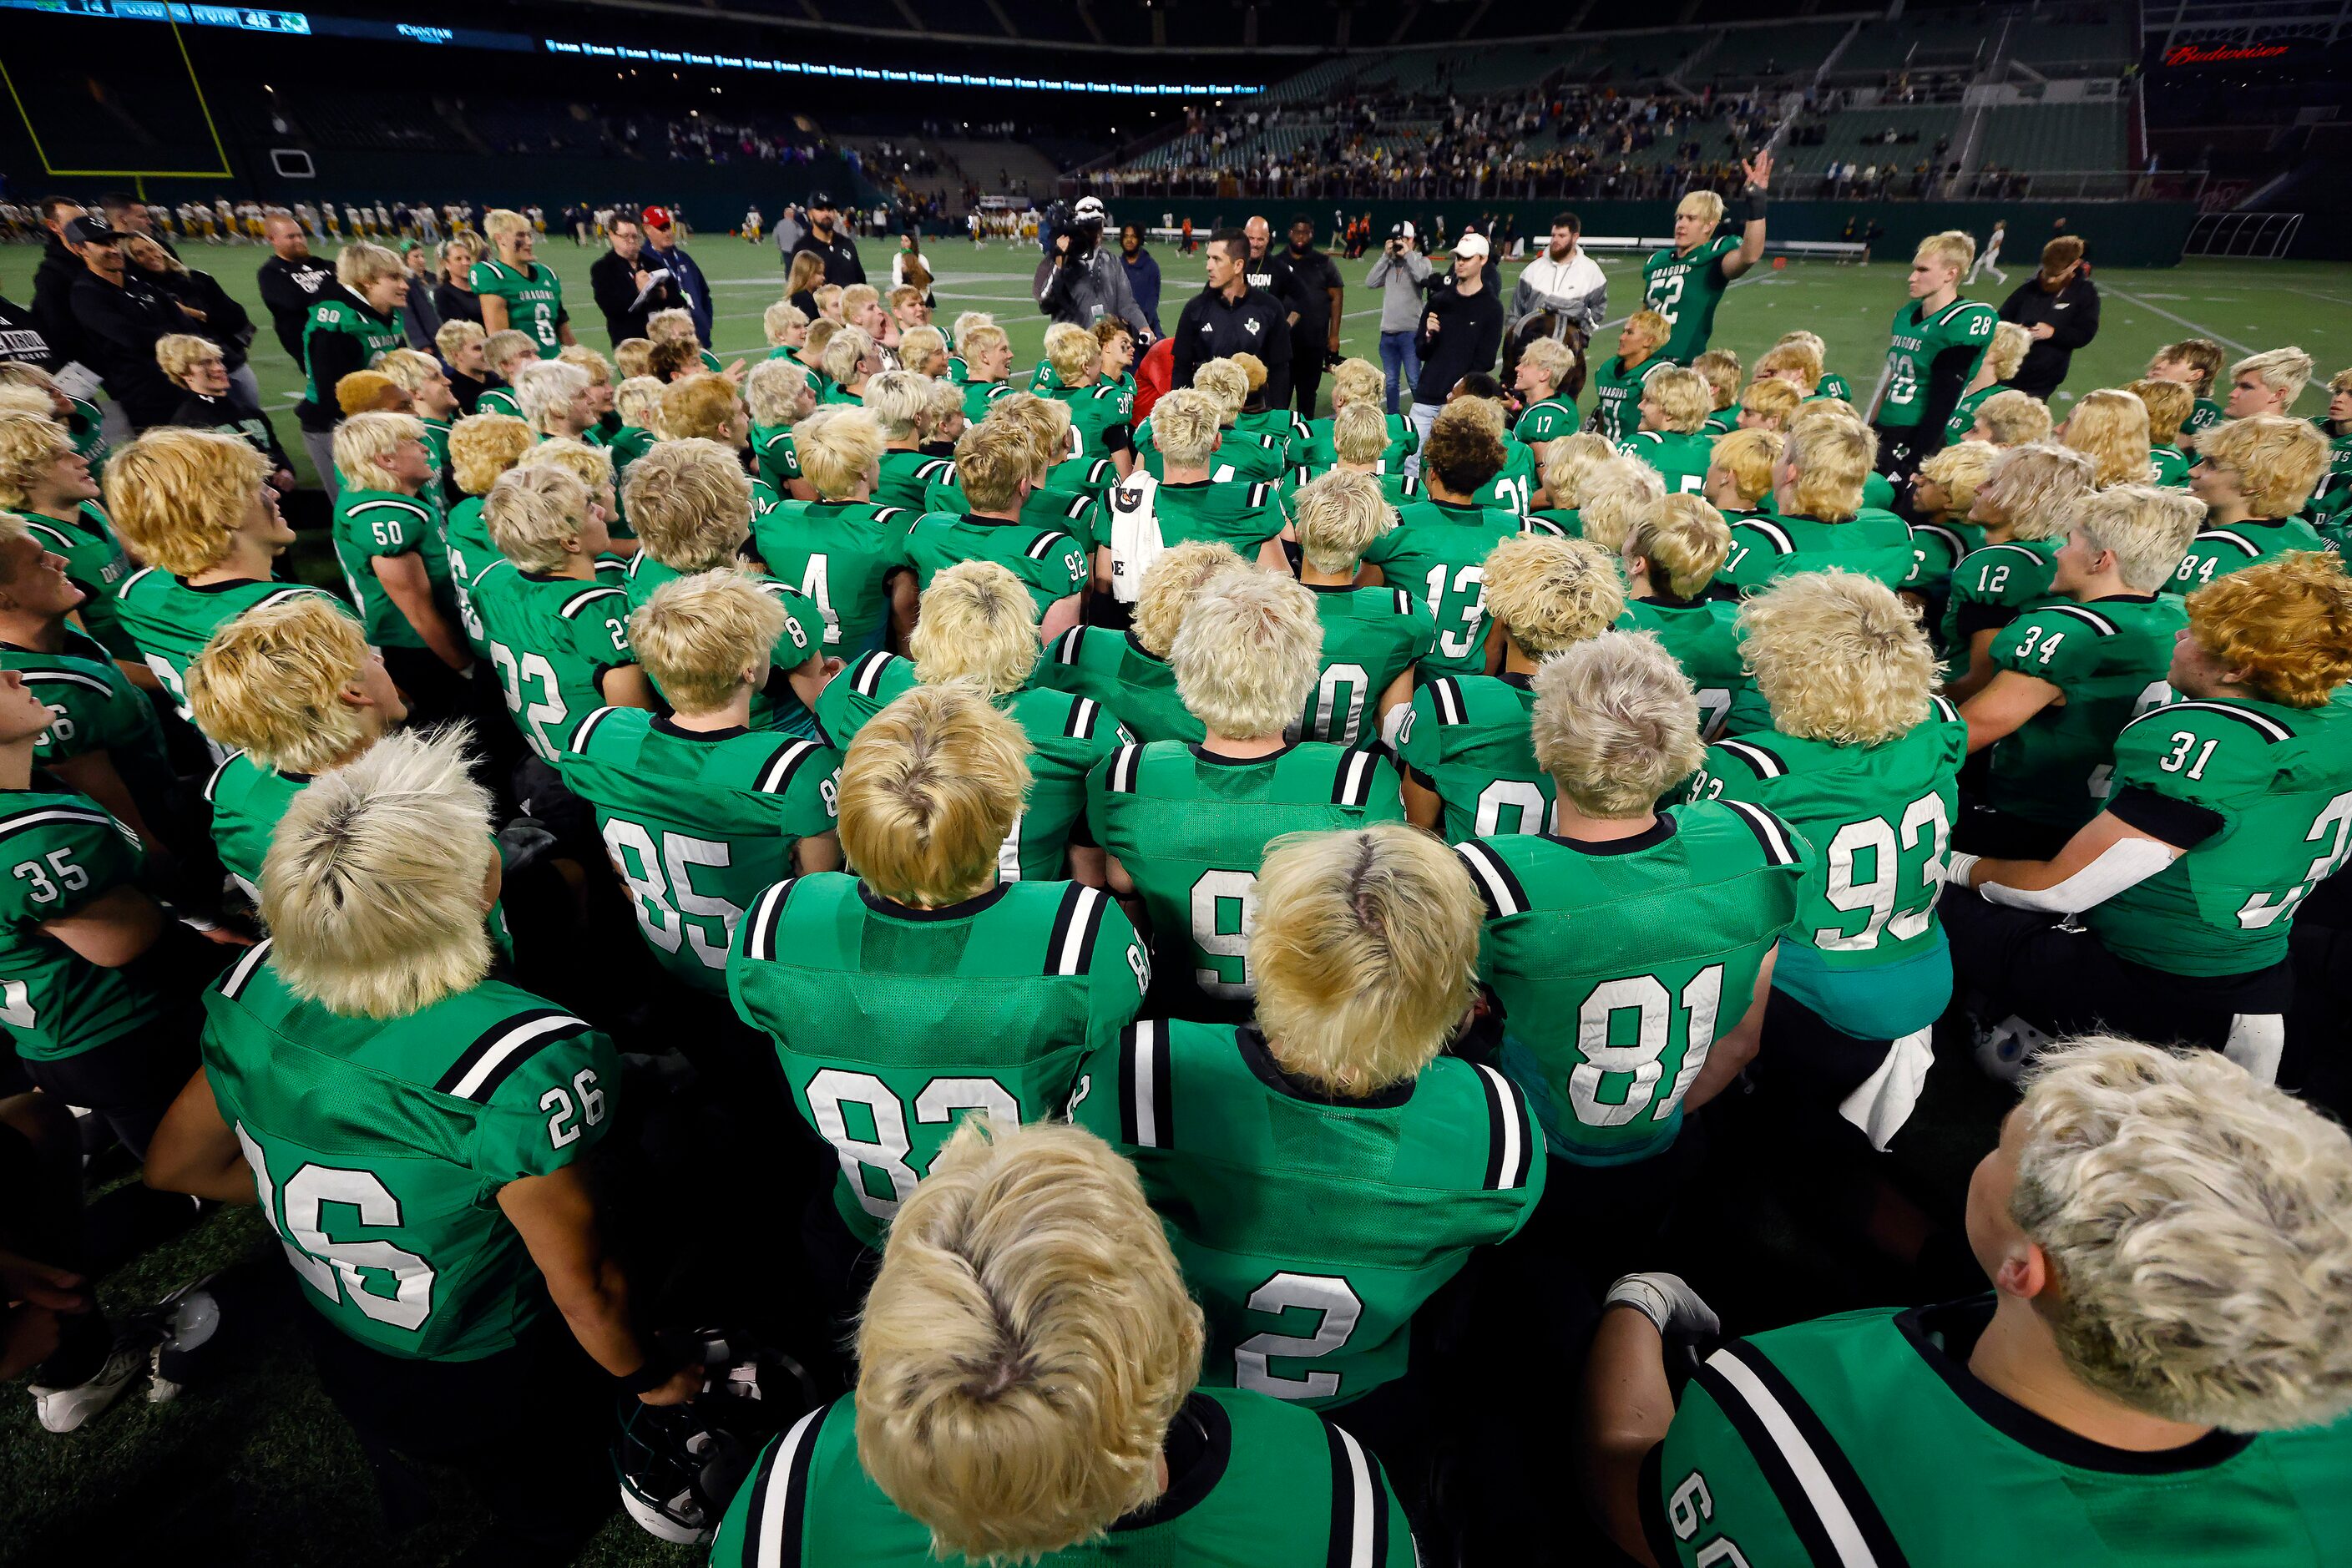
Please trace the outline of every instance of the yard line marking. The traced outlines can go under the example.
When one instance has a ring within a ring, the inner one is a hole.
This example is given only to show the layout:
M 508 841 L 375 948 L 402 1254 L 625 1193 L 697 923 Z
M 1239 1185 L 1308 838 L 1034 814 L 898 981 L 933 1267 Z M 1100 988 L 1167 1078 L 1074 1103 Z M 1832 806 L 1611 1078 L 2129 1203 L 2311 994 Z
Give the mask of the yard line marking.
M 2350 298 L 2288 286 L 2283 286 L 2289 291 L 2304 295 L 2307 297 L 2340 305 L 2352 305 L 2352 298 Z
M 2107 291 L 2116 297 L 2137 305 L 2242 354 L 2251 354 L 2255 351 L 2215 330 L 2165 309 L 2137 294 L 2111 287 Z

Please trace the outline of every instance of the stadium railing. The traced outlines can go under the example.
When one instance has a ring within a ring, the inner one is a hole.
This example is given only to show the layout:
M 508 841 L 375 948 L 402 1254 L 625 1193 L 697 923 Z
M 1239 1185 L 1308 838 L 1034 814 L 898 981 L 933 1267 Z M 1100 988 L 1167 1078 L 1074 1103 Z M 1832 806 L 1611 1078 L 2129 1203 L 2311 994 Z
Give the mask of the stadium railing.
M 1362 202 L 1386 200 L 1489 202 L 1558 199 L 1651 199 L 1698 185 L 1717 186 L 1731 183 L 1678 168 L 1651 165 L 1610 187 L 1599 167 L 1578 178 L 1549 175 L 1475 182 L 1442 178 L 1387 180 L 1334 174 L 1274 181 L 1213 171 L 1124 170 L 1060 180 L 1057 190 L 1066 199 L 1090 193 L 1120 201 L 1192 198 Z M 1872 182 L 1815 174 L 1775 174 L 1772 188 L 1775 197 L 1864 203 L 1959 200 L 2073 200 L 2095 202 L 2180 201 L 2199 199 L 2210 176 L 2206 171 L 2023 170 L 1988 169 L 1955 174 L 1904 167 Z

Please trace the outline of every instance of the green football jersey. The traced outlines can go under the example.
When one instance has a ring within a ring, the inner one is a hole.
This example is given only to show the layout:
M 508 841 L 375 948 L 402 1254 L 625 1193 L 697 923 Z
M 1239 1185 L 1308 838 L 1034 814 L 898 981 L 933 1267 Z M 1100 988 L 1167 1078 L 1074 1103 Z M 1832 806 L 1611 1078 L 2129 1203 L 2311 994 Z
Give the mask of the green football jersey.
M 589 712 L 607 705 L 600 684 L 606 672 L 635 663 L 627 638 L 628 601 L 624 588 L 600 582 L 541 576 L 502 560 L 492 564 L 474 580 L 475 602 L 509 716 L 532 751 L 549 763 L 559 762 L 566 737 Z
M 1113 489 L 1107 497 L 1096 545 L 1110 549 L 1114 592 L 1123 594 L 1136 560 L 1155 558 L 1158 551 L 1197 541 L 1224 543 L 1245 561 L 1253 561 L 1267 542 L 1282 534 L 1287 521 L 1274 482 L 1199 480 L 1171 483 L 1139 472 Z
M 664 972 L 697 990 L 722 994 L 729 945 L 743 910 L 762 889 L 792 875 L 796 844 L 833 830 L 838 753 L 817 741 L 755 730 L 692 732 L 642 710 L 601 708 L 590 712 L 569 735 L 557 763 L 566 784 L 593 806 L 606 851 L 630 894 L 642 936 Z
M 1713 438 L 1704 432 L 1689 434 L 1639 430 L 1620 444 L 1621 453 L 1643 462 L 1661 476 L 1669 493 L 1699 494 L 1704 490 L 1706 472 L 1712 461 Z
M 1730 433 L 1738 428 L 1737 422 L 1739 409 L 1735 405 L 1711 413 L 1702 426 L 1700 434 L 1711 438 Z
M 1226 426 L 1220 444 L 1209 459 L 1211 478 L 1218 482 L 1278 480 L 1291 465 L 1284 460 L 1284 445 L 1272 437 L 1257 436 Z M 1151 440 L 1149 417 L 1135 432 L 1136 468 L 1159 479 L 1164 474 L 1165 461 Z
M 1572 401 L 1563 395 L 1540 400 L 1528 405 L 1521 412 L 1511 431 L 1513 439 L 1530 446 L 1548 442 L 1577 433 L 1580 426 L 1580 419 Z
M 1418 1568 L 1409 1523 L 1375 1457 L 1349 1434 L 1312 1412 L 1249 1392 L 1203 1388 L 1188 1396 L 1176 1418 L 1203 1440 L 1197 1458 L 1172 1480 L 1163 1502 L 1114 1522 L 1098 1538 L 1035 1558 L 1038 1568 Z M 940 1568 L 929 1528 L 900 1511 L 875 1483 L 857 1454 L 854 1394 L 805 1415 L 760 1455 L 719 1525 L 709 1560 L 712 1568 L 774 1568 L 782 1563 L 827 1568 Z
M 1982 404 L 2001 391 L 2008 390 L 2002 384 L 1995 383 L 1977 391 L 1964 394 L 1956 405 L 1945 426 L 1942 446 L 1949 447 L 1968 438 L 1974 426 L 1977 411 Z
M 1814 950 L 1831 971 L 1873 969 L 1902 962 L 1944 942 L 1936 910 L 1953 824 L 1958 816 L 1958 774 L 1967 754 L 1967 728 L 1949 701 L 1933 696 L 1931 715 L 1902 736 L 1873 745 L 1844 745 L 1768 731 L 1715 743 L 1690 784 L 1690 801 L 1739 801 L 1764 808 L 1821 851 L 1826 879 L 1809 879 L 1785 941 Z
M 1886 389 L 1875 416 L 1875 424 L 1891 429 L 1917 426 L 1923 415 L 1933 371 L 1943 354 L 1966 350 L 1965 364 L 1960 373 L 1963 383 L 1974 375 L 2000 319 L 1994 307 L 1968 300 L 1957 300 L 1938 311 L 1927 312 L 1917 300 L 1906 301 L 1894 315 L 1886 360 Z
M 1059 529 L 1069 535 L 1090 562 L 1096 546 L 1108 536 L 1103 500 L 1094 492 L 1066 490 L 1044 486 L 1032 491 L 1021 507 L 1021 521 Z
M 879 649 L 852 658 L 825 686 L 814 708 L 816 734 L 835 751 L 845 753 L 855 734 L 868 720 L 918 683 L 912 660 Z
M 433 506 L 416 497 L 385 490 L 343 489 L 335 500 L 333 543 L 371 644 L 378 647 L 425 648 L 424 640 L 382 583 L 373 563 L 378 559 L 414 554 L 425 562 L 435 604 L 453 621 L 459 619 L 447 545 Z
M 1835 567 L 1861 574 L 1893 589 L 1900 586 L 1915 564 L 1909 527 L 1892 513 L 1865 508 L 1847 521 L 1832 523 L 1815 519 L 1762 515 L 1739 521 L 1730 529 L 1731 546 L 1716 581 L 1745 596 L 1784 576 Z
M 795 1107 L 840 1161 L 835 1208 L 859 1242 L 877 1247 L 884 1230 L 967 1111 L 982 1110 L 1009 1121 L 1038 1121 L 1063 1110 L 1080 1060 L 1133 1020 L 1150 980 L 1147 952 L 1114 898 L 1099 889 L 1065 881 L 1012 882 L 949 908 L 919 910 L 888 903 L 847 873 L 825 872 L 779 882 L 758 895 L 739 927 L 725 974 L 730 995 L 741 1019 L 772 1037 Z
M 656 445 L 659 438 L 653 431 L 632 426 L 621 425 L 608 436 L 593 429 L 588 437 L 591 443 L 604 447 L 610 453 L 614 461 L 616 482 L 625 476 L 629 467 Z M 752 429 L 755 437 L 762 427 L 754 426 Z M 792 472 L 798 472 L 795 458 Z
M 1928 631 L 1937 633 L 1954 570 L 1969 553 L 1985 545 L 1983 526 L 1964 521 L 1937 522 L 1920 521 L 1910 525 L 1913 564 L 1899 586 L 1903 592 L 1919 595 L 1928 605 Z
M 1843 376 L 1833 373 L 1825 372 L 1817 383 L 1812 396 L 1816 398 L 1834 398 L 1851 403 L 1853 399 L 1852 387 Z
M 388 315 L 380 314 L 348 286 L 339 284 L 311 302 L 302 331 L 300 357 L 305 373 L 305 399 L 314 407 L 332 413 L 338 410 L 333 384 L 320 386 L 311 346 L 316 339 L 331 333 L 356 338 L 362 364 L 373 363 L 379 355 L 405 345 L 404 311 L 396 308 Z M 513 407 L 495 411 L 513 413 Z
M 781 496 L 787 494 L 790 481 L 803 477 L 791 427 L 764 426 L 755 423 L 750 426 L 750 445 L 755 458 L 759 478 Z
M 1746 1563 L 1763 1568 L 1838 1562 L 1929 1568 L 1975 1568 L 1987 1561 L 1985 1523 L 1995 1515 L 2069 1568 L 2135 1568 L 2194 1563 L 2200 1568 L 2319 1568 L 2352 1558 L 2352 1519 L 2342 1481 L 2352 1463 L 2352 1423 L 2251 1436 L 2215 1431 L 2180 1448 L 2155 1451 L 2114 1449 L 2066 1431 L 1975 1378 L 1967 1363 L 1994 1309 L 1990 1297 L 1935 1307 L 1849 1312 L 1725 1342 L 1711 1352 L 1682 1394 L 1666 1436 L 1644 1469 L 1643 1531 L 1664 1568 Z
M 2330 439 L 2330 462 L 2306 510 L 2306 516 L 2337 519 L 2352 509 L 2352 431 L 2338 436 L 2324 419 L 2314 421 Z M 2158 484 L 2168 482 L 2159 476 Z M 2181 472 L 2185 478 L 2185 459 Z
M 146 1028 L 181 999 L 160 995 L 138 966 L 105 967 L 91 962 L 39 927 L 68 916 L 119 889 L 136 887 L 145 868 L 145 857 L 134 835 L 91 799 L 37 774 L 31 789 L 0 793 L 0 859 L 12 872 L 0 885 L 0 1017 L 20 1057 L 32 1061 L 68 1058 Z
M 1436 677 L 1422 681 L 1400 729 L 1395 747 L 1398 763 L 1421 788 L 1437 796 L 1442 805 L 1438 832 L 1450 843 L 1478 836 L 1544 833 L 1551 825 L 1555 785 L 1535 759 L 1530 734 L 1534 698 L 1527 675 Z
M 163 809 L 176 784 L 161 723 L 146 694 L 131 685 L 107 650 L 93 638 L 68 626 L 60 651 L 50 654 L 0 642 L 0 669 L 18 670 L 26 687 L 41 698 L 52 714 L 52 722 L 36 741 L 34 757 L 37 765 L 61 762 L 91 752 L 104 752 L 144 811 Z
M 316 588 L 266 580 L 238 580 L 195 586 L 151 566 L 126 578 L 115 600 L 122 626 L 139 647 L 148 668 L 155 674 L 182 718 L 194 723 L 185 698 L 184 677 L 187 668 L 220 626 L 252 608 L 279 602 L 292 595 L 317 594 L 348 611 L 342 600 Z
M 1257 874 L 1267 842 L 1286 832 L 1339 830 L 1403 818 L 1399 783 L 1391 765 L 1372 752 L 1297 742 L 1265 757 L 1232 760 L 1182 742 L 1121 745 L 1089 780 L 1088 821 L 1094 841 L 1123 867 L 1150 918 L 1154 949 L 1177 1016 L 1244 1017 L 1255 989 L 1247 969 L 1247 944 L 1255 917 Z
M 283 773 L 258 763 L 240 751 L 217 766 L 205 785 L 204 795 L 211 809 L 213 839 L 223 867 L 249 900 L 258 902 L 261 872 L 276 828 L 293 799 L 311 782 L 311 775 Z
M 1500 1067 L 1528 1093 L 1553 1153 L 1580 1164 L 1631 1163 L 1664 1151 L 1679 1133 L 1683 1100 L 1718 1035 L 1741 1021 L 1760 965 L 1806 900 L 1817 859 L 1810 844 L 1769 812 L 1744 802 L 1709 802 L 1668 808 L 1644 835 L 1588 847 L 1545 834 L 1471 838 L 1457 847 L 1488 908 L 1477 970 L 1504 1011 Z
M 2158 446 L 2151 448 L 2152 482 L 2161 488 L 2173 489 L 2185 489 L 2191 459 L 2189 454 L 2177 446 Z
M 1382 740 L 1377 705 L 1389 685 L 1431 654 L 1436 636 L 1434 622 L 1406 589 L 1391 586 L 1360 587 L 1311 585 L 1323 634 L 1318 686 L 1307 700 L 1299 738 L 1347 746 L 1373 747 Z
M 1182 705 L 1170 664 L 1147 651 L 1130 632 L 1097 626 L 1073 627 L 1049 647 L 1034 678 L 1036 683 L 1088 697 L 1107 707 L 1137 740 L 1199 742 L 1205 738 L 1205 727 Z
M 2223 423 L 2226 417 L 2219 405 L 2205 397 L 2198 397 L 2193 400 L 2191 412 L 2183 426 L 2183 434 L 2191 437 Z
M 1109 456 L 1086 456 L 1066 458 L 1049 468 L 1041 489 L 1074 495 L 1098 497 L 1108 490 L 1120 479 L 1116 460 Z
M 921 470 L 939 460 L 919 450 L 889 448 L 883 452 L 879 461 L 878 479 L 872 494 L 873 501 L 889 509 L 909 509 L 917 516 L 924 508 L 928 481 Z
M 1392 460 L 1384 457 L 1375 464 L 1373 472 L 1382 494 L 1392 507 L 1402 506 L 1404 502 L 1423 499 L 1425 493 L 1417 479 L 1402 471 L 1400 459 Z M 1311 461 L 1293 468 L 1281 482 L 1277 491 L 1277 500 L 1286 516 L 1295 512 L 1297 493 L 1306 486 L 1333 470 L 1337 464 L 1329 461 L 1319 464 Z
M 1522 518 L 1530 510 L 1534 491 L 1541 485 L 1531 449 L 1517 441 L 1505 437 L 1505 464 L 1494 478 L 1474 494 L 1472 503 L 1496 510 L 1507 510 Z
M 1342 1100 L 1283 1070 L 1256 1026 L 1139 1021 L 1083 1063 L 1068 1111 L 1073 1121 L 1099 1134 L 1134 1162 L 1147 1197 L 1164 1222 L 1188 1289 L 1201 1301 L 1209 1331 L 1201 1380 L 1328 1410 L 1406 1374 L 1413 1313 L 1460 1271 L 1474 1247 L 1504 1242 L 1519 1231 L 1543 1194 L 1544 1157 L 1524 1095 L 1494 1068 L 1441 1056 L 1417 1077 L 1361 1100 Z
M 1596 400 L 1586 427 L 1616 445 L 1623 444 L 1640 430 L 1639 405 L 1647 379 L 1658 372 L 1672 366 L 1675 361 L 1660 352 L 1628 368 L 1621 356 L 1610 356 L 1594 366 L 1591 378 Z
M 1727 601 L 1705 597 L 1682 602 L 1662 596 L 1649 600 L 1628 600 L 1617 628 L 1650 632 L 1673 655 L 1696 690 L 1703 737 L 1711 738 L 1722 732 L 1743 695 L 1753 693 L 1754 682 L 1746 673 L 1737 632 L 1737 606 Z
M 1131 398 L 1124 389 L 1116 384 L 1098 382 L 1083 387 L 1054 387 L 1039 394 L 1065 405 L 1071 416 L 1072 461 L 1087 462 L 1107 458 L 1113 450 L 1129 448 L 1133 444 L 1130 431 Z
M 1333 419 L 1329 416 L 1308 421 L 1303 447 L 1294 451 L 1294 467 L 1327 468 L 1338 461 L 1332 436 Z M 1389 444 L 1382 453 L 1382 461 L 1391 468 L 1401 468 L 1404 459 L 1418 449 L 1418 437 L 1408 417 L 1399 414 L 1385 415 Z M 1523 440 L 1549 438 L 1530 436 L 1522 431 L 1514 432 Z M 1573 408 L 1568 410 L 1571 420 L 1569 429 L 1573 430 Z
M 47 550 L 65 558 L 67 577 L 87 595 L 74 613 L 90 636 L 98 639 L 112 657 L 136 662 L 142 658 L 138 647 L 121 625 L 114 597 L 131 571 L 131 560 L 104 510 L 94 501 L 83 501 L 69 518 L 55 518 L 26 510 L 18 513 L 29 531 Z
M 2096 816 L 2107 791 L 2116 736 L 2137 713 L 2173 699 L 2168 675 L 2177 634 L 2189 624 L 2181 601 L 2169 595 L 2119 595 L 2084 603 L 2053 602 L 2022 615 L 1994 638 L 1992 664 L 2059 687 L 2062 695 L 1991 748 L 1985 798 L 1998 811 L 2070 831 Z
M 1083 592 L 1091 579 L 1086 549 L 1064 528 L 962 514 L 931 513 L 916 520 L 904 536 L 907 559 L 917 574 L 919 588 L 927 586 L 940 570 L 965 560 L 992 561 L 1010 569 L 1028 591 L 1041 621 L 1055 604 Z
M 519 269 L 494 258 L 475 262 L 469 273 L 469 285 L 477 294 L 500 299 L 507 308 L 509 327 L 531 336 L 541 360 L 556 359 L 563 346 L 557 328 L 564 317 L 562 280 L 550 265 L 534 261 Z
M 2326 550 L 2328 544 L 2310 524 L 2299 516 L 2277 520 L 2257 520 L 2200 530 L 2166 591 L 2184 595 L 2216 579 L 2292 551 Z
M 494 413 L 514 417 L 521 417 L 519 403 L 512 389 L 501 381 L 484 391 L 478 398 L 476 411 L 478 415 Z
M 964 384 L 965 413 L 969 423 L 978 423 L 985 417 L 990 404 L 1018 390 L 1008 381 L 990 382 L 968 381 Z
M 1311 434 L 1307 420 L 1286 408 L 1267 408 L 1240 413 L 1230 428 L 1242 436 L 1259 437 L 1271 442 L 1286 468 L 1296 463 Z
M 1723 272 L 1723 263 L 1740 250 L 1741 238 L 1727 235 L 1704 240 L 1685 252 L 1668 247 L 1653 253 L 1643 263 L 1643 305 L 1666 318 L 1673 333 L 1658 352 L 1659 357 L 1685 366 L 1707 347 L 1717 310 L 1731 281 Z
M 2084 912 L 2081 919 L 2110 951 L 2130 961 L 2179 975 L 2226 975 L 2252 972 L 2285 959 L 2293 918 L 2304 899 L 2344 865 L 2352 842 L 2352 710 L 2333 700 L 2314 709 L 2295 709 L 2248 700 L 2197 700 L 2159 707 L 2128 722 L 2117 737 L 2108 808 L 2151 833 L 2182 819 L 2182 805 L 2209 814 L 2194 820 L 2214 829 L 2158 873 Z M 2163 796 L 2166 805 L 2143 811 L 2139 796 Z
M 779 678 L 781 673 L 798 668 L 819 651 L 824 625 L 817 605 L 785 583 L 746 570 L 744 574 L 765 594 L 785 606 L 786 621 L 771 651 L 771 678 L 767 689 L 753 692 L 750 710 L 754 731 L 781 731 L 797 735 L 814 733 L 807 709 Z M 620 579 L 630 613 L 644 604 L 662 584 L 683 575 L 642 551 L 629 562 Z M 607 580 L 600 567 L 599 582 Z
M 442 530 L 451 591 L 463 633 L 477 658 L 489 657 L 480 620 L 472 600 L 472 584 L 492 563 L 504 559 L 489 537 L 483 517 L 483 497 L 466 496 L 450 510 Z
M 276 972 L 267 942 L 249 951 L 205 997 L 205 1066 L 222 1118 L 235 1131 L 252 1172 L 261 1211 L 306 1288 L 299 1292 L 338 1329 L 373 1350 L 404 1359 L 465 1362 L 507 1350 L 548 1308 L 545 1281 L 495 1195 L 507 1183 L 561 1171 L 604 1138 L 621 1084 L 619 1056 L 605 1035 L 536 996 L 493 978 L 396 1019 L 341 1016 L 297 996 Z
M 418 415 L 417 418 L 424 430 L 423 438 L 434 472 L 420 492 L 436 509 L 437 513 L 445 516 L 447 508 L 446 480 L 451 470 L 448 443 L 453 426 L 449 421 L 432 418 Z M 593 434 L 595 427 L 592 426 L 590 431 L 583 434 L 583 441 Z
M 1974 633 L 2004 627 L 2026 610 L 2046 602 L 2055 573 L 2055 554 L 2064 541 L 2061 540 L 2017 541 L 1984 545 L 1967 553 L 1952 571 L 1943 620 L 1943 643 L 1957 660 L 1963 660 Z
M 1486 605 L 1483 563 L 1495 543 L 1529 530 L 1511 510 L 1430 500 L 1400 507 L 1397 525 L 1372 541 L 1363 560 L 1381 568 L 1385 580 L 1417 595 L 1427 608 L 1439 633 L 1433 651 L 1420 666 L 1423 679 L 1435 674 L 1482 674 L 1486 672 L 1490 619 Z

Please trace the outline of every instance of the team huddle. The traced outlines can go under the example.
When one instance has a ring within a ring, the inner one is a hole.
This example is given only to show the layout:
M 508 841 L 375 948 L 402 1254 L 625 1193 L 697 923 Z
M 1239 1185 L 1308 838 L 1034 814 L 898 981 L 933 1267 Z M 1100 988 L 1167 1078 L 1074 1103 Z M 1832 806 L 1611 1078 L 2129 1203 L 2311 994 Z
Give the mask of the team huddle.
M 394 1528 L 414 1521 L 409 1458 L 459 1461 L 491 1512 L 480 1561 L 568 1563 L 612 1509 L 616 1402 L 622 1500 L 640 1523 L 730 1565 L 1004 1562 L 1379 1565 L 1601 1559 L 1688 1564 L 1981 1563 L 1997 1527 L 2093 1563 L 2319 1563 L 2352 1557 L 2352 1138 L 2277 1084 L 2298 1006 L 2289 935 L 2352 852 L 2352 370 L 2318 420 L 2296 417 L 2310 356 L 2154 344 L 2147 377 L 2050 406 L 2011 386 L 2031 336 L 1958 293 L 1974 243 L 1927 239 L 1865 405 L 1801 331 L 1744 362 L 1712 342 L 1726 288 L 1759 253 L 1695 195 L 1578 410 L 1576 349 L 1549 338 L 1460 382 L 1425 428 L 1387 408 L 1381 366 L 1339 362 L 1326 418 L 1269 404 L 1267 364 L 1235 353 L 1147 398 L 1129 324 L 1053 325 L 1031 371 L 986 314 L 933 327 L 925 288 L 819 287 L 766 310 L 767 358 L 726 366 L 674 310 L 605 355 L 581 343 L 526 216 L 485 214 L 484 319 L 403 347 L 399 258 L 354 242 L 303 329 L 306 406 L 331 438 L 334 548 L 349 596 L 281 579 L 280 455 L 237 430 L 157 426 L 109 453 L 41 371 L 0 365 L 1 1016 L 41 1098 L 100 1113 L 156 1189 L 259 1208 L 292 1266 L 321 1384 L 358 1434 Z M 1953 1304 L 1724 1325 L 1709 1304 L 1705 1220 L 1732 1169 L 1836 1245 L 1963 1277 Z M 141 1378 L 176 1392 L 172 1340 L 60 1310 L 32 1384 L 45 1425 L 70 1431 Z M 1944 1075 L 1983 1069 L 2013 1103 L 1942 1225 L 1885 1173 Z M 60 1203 L 16 1251 L 75 1266 L 77 1204 Z M 717 1321 L 788 1345 L 786 1363 L 675 1331 Z M 646 1215 L 716 1189 L 707 1225 L 678 1235 Z M 158 356 L 184 380 L 206 345 L 169 337 Z M 29 1112 L 0 1152 L 47 1157 Z

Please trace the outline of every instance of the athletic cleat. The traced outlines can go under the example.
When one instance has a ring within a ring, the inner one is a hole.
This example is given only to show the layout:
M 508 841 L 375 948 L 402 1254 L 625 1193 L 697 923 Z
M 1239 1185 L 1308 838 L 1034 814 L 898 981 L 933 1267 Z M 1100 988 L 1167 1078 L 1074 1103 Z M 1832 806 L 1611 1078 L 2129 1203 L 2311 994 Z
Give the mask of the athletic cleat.
M 159 1338 L 151 1352 L 147 1400 L 156 1404 L 172 1402 L 200 1373 L 208 1347 L 217 1334 L 221 1317 L 217 1298 L 208 1289 L 211 1275 L 171 1292 L 147 1318 Z
M 60 1434 L 73 1432 L 123 1395 L 136 1375 L 148 1369 L 152 1331 L 143 1325 L 131 1324 L 118 1330 L 105 1362 L 92 1377 L 79 1384 L 57 1388 L 30 1384 L 40 1425 L 49 1432 Z

